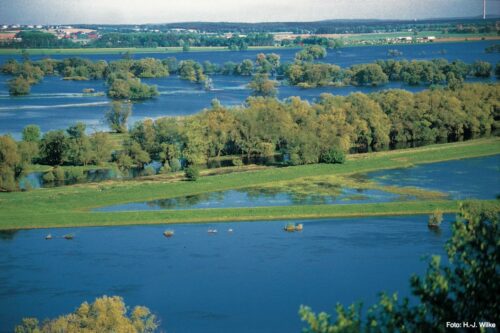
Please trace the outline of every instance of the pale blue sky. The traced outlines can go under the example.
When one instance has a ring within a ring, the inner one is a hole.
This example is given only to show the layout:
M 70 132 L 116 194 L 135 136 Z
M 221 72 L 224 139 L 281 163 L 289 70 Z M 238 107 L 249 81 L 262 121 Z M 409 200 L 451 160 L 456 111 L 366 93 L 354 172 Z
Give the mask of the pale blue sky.
M 468 17 L 482 15 L 482 0 L 138 0 L 0 0 L 0 24 L 46 24 L 91 23 L 127 23 L 131 24 L 180 22 L 191 21 L 216 21 L 249 22 L 278 21 L 308 21 L 330 19 L 374 18 L 379 19 L 415 19 L 445 17 Z M 500 0 L 487 0 L 488 14 L 500 15 Z

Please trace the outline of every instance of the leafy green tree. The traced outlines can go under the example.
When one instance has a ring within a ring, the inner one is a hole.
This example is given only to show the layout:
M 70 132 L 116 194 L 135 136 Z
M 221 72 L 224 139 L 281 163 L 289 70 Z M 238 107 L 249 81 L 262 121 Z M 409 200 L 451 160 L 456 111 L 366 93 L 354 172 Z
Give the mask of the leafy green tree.
M 185 60 L 180 62 L 179 67 L 179 74 L 181 79 L 187 80 L 193 82 L 200 83 L 204 82 L 206 78 L 203 72 L 203 66 L 197 62 L 190 60 Z
M 127 132 L 127 123 L 128 119 L 132 113 L 132 103 L 126 103 L 115 101 L 113 101 L 110 109 L 105 113 L 105 118 L 111 130 L 115 131 L 118 133 L 123 133 Z
M 17 179 L 22 172 L 22 161 L 21 157 L 18 152 L 18 148 L 16 143 L 9 135 L 0 136 L 0 191 L 14 191 L 18 188 L 17 183 Z
M 109 97 L 115 99 L 143 100 L 152 98 L 158 95 L 158 91 L 156 86 L 150 86 L 146 84 L 141 83 L 140 79 L 132 78 L 127 79 L 114 79 L 110 85 L 107 92 Z
M 41 141 L 40 150 L 40 156 L 43 162 L 49 165 L 54 165 L 52 166 L 61 165 L 65 160 L 65 155 L 68 148 L 68 144 L 67 137 L 63 130 L 57 130 L 55 131 L 50 131 L 44 134 Z
M 147 151 L 143 150 L 140 144 L 139 143 L 132 140 L 125 142 L 124 147 L 128 155 L 132 160 L 134 164 L 140 168 L 143 168 L 145 164 L 149 163 L 151 160 L 150 156 Z
M 40 140 L 41 134 L 40 127 L 37 125 L 28 125 L 23 129 L 22 133 L 22 137 L 23 141 L 30 142 L 39 142 Z
M 130 70 L 136 77 L 145 78 L 155 78 L 166 77 L 169 75 L 168 68 L 160 60 L 152 58 L 144 58 L 133 62 Z
M 350 68 L 352 72 L 351 81 L 354 85 L 367 85 L 376 86 L 385 84 L 388 82 L 388 78 L 382 69 L 381 65 L 375 64 L 369 64 L 365 65 L 355 65 Z
M 268 74 L 264 74 L 258 73 L 253 76 L 248 86 L 252 91 L 252 95 L 255 96 L 272 97 L 276 96 L 277 92 L 277 85 L 278 85 L 277 81 L 269 80 Z
M 173 158 L 169 163 L 170 168 L 172 172 L 176 172 L 181 170 L 182 166 L 180 160 L 176 158 Z
M 252 74 L 254 69 L 254 63 L 249 59 L 245 59 L 237 66 L 236 71 L 237 74 L 245 76 L 248 76 Z
M 30 87 L 30 82 L 22 76 L 18 76 L 18 77 L 9 81 L 9 91 L 10 95 L 14 95 L 16 96 L 23 95 L 27 95 L 30 93 L 31 85 Z
M 159 324 L 156 318 L 147 307 L 140 306 L 136 306 L 129 312 L 122 298 L 117 296 L 104 296 L 96 299 L 92 304 L 84 302 L 72 313 L 50 320 L 44 321 L 41 325 L 37 319 L 33 318 L 24 318 L 20 325 L 16 326 L 14 333 L 49 333 L 56 332 L 79 333 L 95 332 L 110 333 L 124 332 L 131 333 L 151 333 L 155 332 Z
M 486 78 L 491 76 L 492 66 L 490 63 L 483 61 L 476 61 L 471 65 L 473 75 L 477 77 L 481 77 Z
M 84 123 L 80 122 L 72 126 L 71 126 L 66 130 L 69 136 L 67 140 L 67 150 L 65 155 L 68 162 L 73 165 L 86 165 L 90 163 L 94 158 L 94 154 L 91 143 L 89 137 L 85 134 L 86 126 Z
M 108 162 L 111 158 L 112 150 L 109 134 L 105 132 L 96 132 L 91 135 L 90 140 L 91 147 L 93 153 L 94 163 L 98 165 Z
M 498 250 L 500 212 L 497 206 L 486 203 L 470 202 L 462 205 L 460 214 L 452 227 L 452 236 L 445 246 L 448 257 L 449 264 L 442 264 L 439 256 L 432 257 L 426 273 L 423 277 L 415 276 L 411 278 L 412 293 L 418 300 L 411 305 L 408 297 L 399 302 L 396 294 L 389 296 L 382 293 L 379 303 L 370 308 L 365 319 L 361 313 L 361 305 L 353 304 L 346 308 L 338 303 L 336 307 L 336 316 L 332 317 L 326 313 L 314 314 L 309 307 L 302 306 L 299 312 L 302 320 L 308 322 L 308 327 L 302 331 L 308 333 L 354 332 L 367 332 L 371 333 L 394 332 L 408 333 L 413 332 L 447 332 L 446 322 L 455 322 L 460 318 L 466 318 L 470 322 L 483 322 L 498 323 L 498 313 L 500 313 L 500 303 L 496 292 L 500 287 L 500 281 L 497 270 L 500 264 L 500 254 Z
M 307 62 L 312 61 L 316 59 L 321 59 L 325 57 L 326 57 L 327 53 L 326 49 L 324 47 L 317 45 L 313 45 L 305 48 L 300 51 L 295 55 L 295 59 L 301 61 L 305 61 Z

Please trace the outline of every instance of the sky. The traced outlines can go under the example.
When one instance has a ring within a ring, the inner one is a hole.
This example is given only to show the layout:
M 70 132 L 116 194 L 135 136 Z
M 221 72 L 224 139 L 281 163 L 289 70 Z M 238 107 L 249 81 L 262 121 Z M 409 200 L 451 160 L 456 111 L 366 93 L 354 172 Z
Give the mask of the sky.
M 482 0 L 0 0 L 0 24 L 68 24 L 72 23 L 105 24 L 131 24 L 200 21 L 258 22 L 275 21 L 310 21 L 330 19 L 411 19 L 482 16 Z M 487 14 L 500 16 L 500 0 L 487 0 Z

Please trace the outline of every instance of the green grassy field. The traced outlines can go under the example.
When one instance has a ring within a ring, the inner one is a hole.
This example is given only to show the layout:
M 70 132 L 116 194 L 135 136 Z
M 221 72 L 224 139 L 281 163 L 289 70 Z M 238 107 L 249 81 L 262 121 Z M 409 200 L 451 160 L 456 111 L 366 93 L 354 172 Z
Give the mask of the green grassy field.
M 164 54 L 183 52 L 182 47 L 159 47 L 155 48 L 88 48 L 54 49 L 26 49 L 30 55 L 75 55 L 98 54 L 124 54 L 128 52 L 133 54 L 154 53 L 166 53 Z M 227 47 L 191 47 L 189 52 L 213 52 L 230 51 Z M 23 50 L 21 49 L 14 49 L 0 48 L 0 55 L 21 55 Z M 255 47 L 249 47 L 248 50 L 270 50 L 282 48 L 283 47 L 269 46 L 257 46 Z
M 400 32 L 380 33 L 357 34 L 350 35 L 344 39 L 349 40 L 375 40 L 388 38 L 407 37 L 414 37 L 418 38 L 422 37 L 433 36 L 439 39 L 444 38 L 455 38 L 466 39 L 470 38 L 493 37 L 498 37 L 495 32 L 489 33 L 444 33 L 441 31 L 421 31 L 416 34 L 416 36 L 413 32 L 405 31 Z
M 270 207 L 255 208 L 203 209 L 180 211 L 165 211 L 102 213 L 89 212 L 91 208 L 130 202 L 138 202 L 198 194 L 210 192 L 270 185 L 285 181 L 299 180 L 306 177 L 341 176 L 383 169 L 406 167 L 417 164 L 464 158 L 493 155 L 500 153 L 500 138 L 491 138 L 458 143 L 434 145 L 418 148 L 366 154 L 350 155 L 345 163 L 341 165 L 320 164 L 281 168 L 267 168 L 242 172 L 236 172 L 202 177 L 196 182 L 181 181 L 163 175 L 130 181 L 114 181 L 11 193 L 0 193 L 0 229 L 135 224 L 185 222 L 259 220 L 302 218 L 320 218 L 346 216 L 421 214 L 432 212 L 437 208 L 447 212 L 456 211 L 459 202 L 444 200 L 430 200 L 395 202 L 379 204 Z
M 427 36 L 434 36 L 438 39 L 433 43 L 446 42 L 452 42 L 440 39 L 457 39 L 454 41 L 480 38 L 484 37 L 497 39 L 500 38 L 496 33 L 478 33 L 474 34 L 456 33 L 444 33 L 440 31 L 420 31 L 416 36 L 412 32 L 404 31 L 399 32 L 381 33 L 355 34 L 349 34 L 342 38 L 346 41 L 375 41 L 381 39 L 408 36 L 422 37 Z M 30 55 L 77 55 L 100 54 L 124 54 L 128 52 L 135 54 L 160 53 L 174 53 L 183 52 L 182 47 L 132 48 L 131 48 L 80 48 L 58 49 L 26 49 Z M 191 47 L 189 52 L 220 52 L 229 51 L 228 47 Z M 22 55 L 23 49 L 14 49 L 0 48 L 0 55 Z M 269 46 L 250 46 L 247 50 L 261 50 L 263 51 L 277 49 L 289 48 L 291 47 Z M 376 45 L 386 45 L 384 42 Z M 345 45 L 348 47 L 357 45 Z

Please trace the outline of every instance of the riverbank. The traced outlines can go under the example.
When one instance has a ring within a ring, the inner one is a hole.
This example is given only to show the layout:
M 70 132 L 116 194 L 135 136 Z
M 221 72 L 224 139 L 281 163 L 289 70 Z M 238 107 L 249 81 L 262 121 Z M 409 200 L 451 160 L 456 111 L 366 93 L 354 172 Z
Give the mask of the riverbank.
M 199 47 L 193 46 L 187 51 L 183 51 L 183 47 L 172 47 L 138 48 L 133 47 L 121 48 L 77 48 L 55 49 L 22 49 L 0 48 L 0 55 L 22 55 L 25 50 L 30 55 L 41 55 L 45 56 L 58 55 L 87 55 L 110 54 L 124 54 L 128 53 L 135 54 L 153 54 L 163 53 L 167 54 L 174 53 L 207 52 L 227 52 L 232 51 L 227 47 Z M 382 38 L 392 38 L 396 36 L 414 36 L 407 33 L 388 33 L 386 34 L 370 34 L 350 35 L 341 38 L 346 44 L 341 48 L 347 48 L 365 46 L 393 46 L 397 47 L 411 45 L 421 44 L 423 43 L 393 42 L 383 42 L 376 40 Z M 496 41 L 500 40 L 500 36 L 488 35 L 480 35 L 454 34 L 452 35 L 443 35 L 433 41 L 432 44 L 441 44 L 463 42 Z M 262 51 L 264 52 L 276 50 L 291 49 L 300 49 L 299 46 L 294 45 L 290 46 L 252 46 L 248 47 L 247 51 Z
M 385 169 L 409 167 L 413 165 L 465 158 L 495 155 L 500 153 L 500 138 L 490 138 L 447 144 L 438 144 L 417 148 L 375 153 L 349 155 L 345 164 L 319 164 L 280 168 L 271 168 L 201 177 L 197 182 L 191 182 L 168 179 L 161 175 L 129 181 L 112 181 L 47 189 L 42 189 L 26 192 L 0 193 L 0 229 L 11 229 L 57 227 L 114 225 L 163 223 L 202 222 L 280 219 L 320 218 L 350 216 L 427 214 L 439 208 L 444 212 L 453 212 L 458 209 L 459 201 L 439 200 L 407 201 L 373 204 L 304 206 L 216 209 L 204 209 L 171 211 L 106 213 L 91 212 L 90 209 L 111 205 L 130 202 L 138 202 L 178 197 L 234 189 L 263 186 L 310 177 L 356 174 Z M 490 204 L 498 204 L 495 200 Z
M 4 49 L 0 48 L 0 55 L 20 55 L 26 50 L 30 55 L 77 55 L 100 54 L 123 54 L 127 53 L 136 54 L 159 53 L 178 53 L 182 52 L 186 53 L 195 52 L 230 52 L 229 48 L 225 47 L 196 47 L 192 46 L 189 51 L 185 52 L 182 47 L 167 47 L 145 48 L 82 48 L 60 49 Z M 263 51 L 279 49 L 283 49 L 298 48 L 296 47 L 266 46 L 253 46 L 248 48 L 248 50 Z

